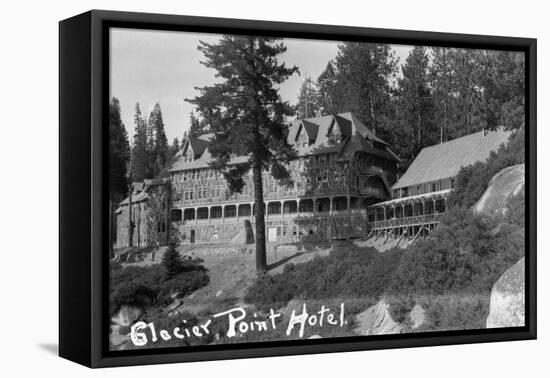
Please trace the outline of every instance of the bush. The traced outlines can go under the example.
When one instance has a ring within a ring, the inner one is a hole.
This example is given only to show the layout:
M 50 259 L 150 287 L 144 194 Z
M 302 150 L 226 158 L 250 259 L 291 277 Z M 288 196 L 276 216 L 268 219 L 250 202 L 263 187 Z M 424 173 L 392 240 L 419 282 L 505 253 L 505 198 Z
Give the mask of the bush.
M 452 208 L 464 207 L 469 208 L 476 203 L 487 188 L 492 177 L 501 170 L 507 167 L 525 162 L 525 137 L 524 128 L 519 128 L 511 137 L 508 143 L 500 147 L 496 152 L 492 151 L 486 162 L 479 162 L 461 169 L 456 178 L 456 189 L 449 194 L 447 204 Z
M 164 254 L 162 258 L 162 264 L 165 268 L 167 277 L 170 278 L 174 277 L 179 274 L 183 271 L 183 267 L 182 260 L 181 256 L 177 250 L 177 245 L 175 241 L 171 241 L 168 247 L 168 249 Z
M 375 249 L 358 247 L 350 242 L 335 248 L 328 256 L 322 257 L 317 256 L 313 260 L 298 265 L 288 264 L 280 274 L 260 276 L 248 290 L 245 297 L 246 302 L 258 305 L 262 308 L 276 308 L 284 306 L 287 302 L 294 298 L 320 299 L 341 297 L 352 298 L 378 298 L 391 280 L 401 258 L 402 250 L 396 249 L 379 254 Z
M 172 277 L 167 276 L 164 267 L 160 264 L 147 267 L 142 267 L 130 266 L 123 268 L 117 263 L 111 264 L 110 277 L 110 313 L 113 314 L 117 312 L 122 305 L 129 305 L 146 308 L 155 303 L 167 304 L 172 300 L 171 296 L 175 294 L 178 298 L 184 296 L 208 284 L 209 278 L 205 268 L 196 261 L 186 261 L 180 273 Z
M 431 234 L 429 239 L 422 240 L 405 252 L 386 293 L 392 298 L 389 309 L 395 321 L 415 303 L 419 303 L 426 309 L 429 322 L 425 329 L 469 329 L 480 328 L 485 321 L 488 311 L 490 293 L 493 285 L 506 270 L 523 256 L 525 248 L 524 228 L 518 225 L 515 215 L 509 210 L 503 219 L 494 219 L 478 215 L 464 208 L 456 208 L 450 210 L 443 219 L 438 229 Z M 522 200 L 519 195 L 508 206 L 523 207 L 516 202 Z

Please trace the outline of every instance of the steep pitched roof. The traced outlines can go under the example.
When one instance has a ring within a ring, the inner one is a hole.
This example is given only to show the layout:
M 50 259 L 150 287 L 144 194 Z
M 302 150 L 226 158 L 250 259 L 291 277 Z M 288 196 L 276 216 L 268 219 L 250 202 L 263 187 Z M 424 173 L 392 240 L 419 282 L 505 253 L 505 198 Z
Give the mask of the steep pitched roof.
M 356 151 L 362 151 L 395 161 L 399 161 L 398 157 L 390 150 L 386 142 L 375 136 L 373 132 L 361 122 L 351 113 L 341 113 L 336 115 L 330 115 L 294 121 L 290 126 L 287 140 L 289 144 L 296 146 L 296 140 L 302 127 L 307 134 L 310 144 L 305 148 L 298 149 L 299 156 L 329 153 L 338 153 L 340 159 L 351 159 Z M 192 146 L 196 158 L 192 161 L 186 161 L 181 157 L 181 153 L 176 154 L 176 160 L 169 170 L 171 172 L 192 169 L 206 168 L 212 157 L 208 149 L 208 143 L 212 137 L 212 133 L 195 139 Z M 335 121 L 342 132 L 343 138 L 340 143 L 330 143 L 329 138 L 330 129 Z M 237 156 L 231 159 L 230 164 L 238 164 L 248 161 L 249 156 Z M 198 148 L 204 148 L 199 154 L 194 148 L 200 138 Z M 373 146 L 373 141 L 378 142 L 383 148 Z
M 394 184 L 393 189 L 397 189 L 401 188 L 453 177 L 457 175 L 461 168 L 475 163 L 485 161 L 490 155 L 491 151 L 495 151 L 503 144 L 507 142 L 512 132 L 500 128 L 496 130 L 487 132 L 482 131 L 462 137 L 440 144 L 424 148 L 416 158 L 402 177 Z
M 202 155 L 205 150 L 207 149 L 209 142 L 213 135 L 214 134 L 206 134 L 198 137 L 188 137 L 189 144 L 193 151 L 194 155 L 198 157 L 198 156 Z
M 310 140 L 314 141 L 317 139 L 318 131 L 319 126 L 316 124 L 312 122 L 303 119 L 302 124 Z
M 135 203 L 145 201 L 149 198 L 148 191 L 152 187 L 160 185 L 166 185 L 168 182 L 168 178 L 156 178 L 154 179 L 146 179 L 142 182 L 136 182 L 132 183 L 133 192 L 132 195 L 132 203 Z M 119 203 L 118 207 L 125 205 L 128 205 L 129 201 L 129 196 L 123 200 Z

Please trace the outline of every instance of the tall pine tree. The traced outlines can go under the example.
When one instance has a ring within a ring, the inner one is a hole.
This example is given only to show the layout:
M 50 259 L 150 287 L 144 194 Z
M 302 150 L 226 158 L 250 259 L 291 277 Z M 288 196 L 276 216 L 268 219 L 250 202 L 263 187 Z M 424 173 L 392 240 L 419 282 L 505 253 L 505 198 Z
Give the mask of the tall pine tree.
M 316 86 L 312 79 L 308 75 L 302 84 L 298 97 L 298 102 L 296 106 L 296 110 L 298 119 L 302 119 L 307 118 L 314 117 L 321 113 L 321 108 L 318 101 L 319 96 L 317 91 Z
M 293 113 L 288 103 L 282 101 L 278 92 L 278 86 L 299 69 L 278 63 L 277 57 L 286 51 L 286 47 L 274 38 L 229 36 L 223 36 L 217 44 L 209 44 L 202 42 L 198 48 L 205 56 L 204 66 L 215 70 L 220 82 L 211 86 L 198 88 L 200 95 L 189 101 L 200 109 L 201 115 L 208 119 L 210 130 L 215 134 L 209 147 L 213 157 L 212 168 L 221 171 L 230 189 L 234 192 L 240 192 L 244 185 L 243 175 L 252 170 L 253 176 L 255 200 L 256 252 L 256 267 L 258 274 L 267 270 L 265 238 L 264 201 L 263 191 L 262 172 L 269 172 L 275 179 L 288 179 L 290 175 L 286 163 L 297 155 L 287 141 L 288 129 L 285 125 L 285 117 Z M 234 155 L 243 155 L 249 157 L 243 164 L 231 165 L 230 160 Z
M 112 249 L 116 230 L 114 227 L 115 223 L 114 211 L 115 205 L 121 201 L 128 191 L 128 174 L 127 169 L 130 156 L 130 149 L 127 132 L 121 118 L 121 113 L 119 101 L 113 97 L 109 106 L 109 209 L 110 207 L 109 248 L 111 257 L 114 257 Z
M 159 103 L 156 103 L 153 110 L 150 114 L 149 121 L 150 136 L 147 137 L 151 139 L 148 144 L 150 157 L 149 160 L 150 169 L 149 173 L 151 177 L 156 177 L 165 167 L 168 161 L 169 155 L 169 148 L 167 138 L 165 132 L 161 109 Z
M 212 112 L 206 110 L 205 117 L 207 117 L 206 119 L 201 120 L 196 116 L 194 112 L 191 112 L 190 117 L 190 124 L 188 136 L 195 137 L 195 138 L 207 133 L 208 126 L 211 124 L 212 120 L 207 121 L 208 115 Z
M 453 107 L 455 103 L 454 97 L 456 81 L 452 63 L 452 50 L 449 48 L 434 47 L 432 50 L 432 62 L 429 75 L 430 83 L 433 92 L 434 106 L 434 113 L 435 119 L 439 125 L 439 142 L 442 143 L 449 139 L 449 131 L 454 120 L 454 116 Z
M 113 97 L 109 107 L 109 186 L 111 195 L 115 203 L 119 201 L 127 194 L 128 182 L 128 174 L 127 169 L 130 156 L 130 149 L 127 132 L 121 118 L 121 113 L 119 100 Z
M 412 161 L 420 151 L 424 147 L 437 143 L 439 139 L 437 133 L 438 131 L 433 122 L 434 115 L 433 98 L 429 86 L 429 58 L 425 47 L 420 46 L 416 46 L 409 54 L 402 68 L 402 78 L 398 81 L 399 93 L 399 105 L 401 117 L 400 122 L 401 127 L 409 133 L 405 139 L 407 148 L 401 151 L 401 157 L 407 161 Z
M 323 115 L 335 114 L 339 111 L 336 107 L 335 100 L 338 96 L 338 88 L 336 80 L 336 72 L 332 61 L 329 61 L 324 71 L 320 75 L 317 80 L 316 87 L 317 85 L 318 104 L 322 114 Z
M 397 71 L 397 60 L 389 44 L 347 42 L 339 46 L 339 52 L 334 61 L 335 69 L 335 85 L 332 89 L 333 95 L 332 101 L 335 112 L 345 112 L 350 111 L 358 115 L 360 119 L 364 120 L 368 126 L 383 137 L 387 136 L 389 108 L 391 89 L 391 83 L 395 78 Z
M 136 102 L 134 118 L 134 127 L 135 125 L 132 152 L 132 181 L 142 181 L 147 178 L 150 178 L 150 156 L 149 152 L 148 129 L 146 122 L 142 115 L 139 103 Z

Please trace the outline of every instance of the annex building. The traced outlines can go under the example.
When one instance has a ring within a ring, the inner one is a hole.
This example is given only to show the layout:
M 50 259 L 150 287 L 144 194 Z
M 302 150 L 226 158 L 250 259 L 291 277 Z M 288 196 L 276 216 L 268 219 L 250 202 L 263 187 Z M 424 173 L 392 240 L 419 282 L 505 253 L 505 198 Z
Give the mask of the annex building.
M 506 144 L 512 132 L 500 128 L 493 131 L 482 131 L 468 135 L 443 143 L 424 148 L 415 159 L 407 170 L 392 187 L 392 199 L 372 205 L 368 208 L 369 236 L 377 239 L 383 237 L 385 242 L 395 242 L 396 247 L 403 238 L 413 242 L 420 236 L 424 236 L 437 227 L 442 216 L 446 210 L 446 202 L 449 192 L 455 188 L 456 178 L 461 168 L 475 163 L 484 161 L 503 144 Z

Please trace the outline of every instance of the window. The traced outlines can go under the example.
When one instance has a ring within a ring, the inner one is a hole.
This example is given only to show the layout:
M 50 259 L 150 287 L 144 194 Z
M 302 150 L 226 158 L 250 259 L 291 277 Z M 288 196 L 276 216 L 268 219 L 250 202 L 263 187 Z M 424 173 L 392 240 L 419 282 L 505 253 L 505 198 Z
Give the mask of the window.
M 456 179 L 452 178 L 451 177 L 450 184 L 451 189 L 454 189 L 455 187 L 455 180 Z
M 163 222 L 161 225 L 161 231 L 163 234 L 166 230 L 166 224 Z
M 171 220 L 174 222 L 178 222 L 182 220 L 182 210 L 180 209 L 172 209 L 171 212 Z
M 296 236 L 297 234 L 297 226 L 293 226 L 293 236 Z

